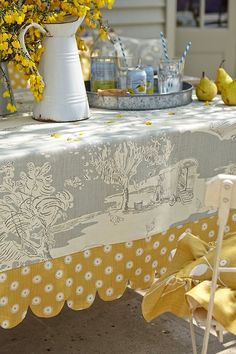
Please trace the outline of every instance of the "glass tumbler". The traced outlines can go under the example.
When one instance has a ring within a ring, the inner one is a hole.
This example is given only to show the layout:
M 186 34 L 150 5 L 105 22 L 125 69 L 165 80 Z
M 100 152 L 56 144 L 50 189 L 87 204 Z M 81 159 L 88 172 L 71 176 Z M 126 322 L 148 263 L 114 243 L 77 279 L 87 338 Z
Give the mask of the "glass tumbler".
M 168 59 L 163 59 L 160 61 L 158 73 L 158 92 L 161 94 L 171 93 L 174 92 L 178 92 L 182 90 L 183 77 L 184 69 L 184 62 L 180 62 L 180 58 L 173 58 L 175 59 L 166 60 Z
M 95 92 L 99 89 L 105 90 L 108 89 L 113 89 L 117 87 L 117 65 L 116 58 L 114 57 L 92 57 L 91 60 L 91 91 Z

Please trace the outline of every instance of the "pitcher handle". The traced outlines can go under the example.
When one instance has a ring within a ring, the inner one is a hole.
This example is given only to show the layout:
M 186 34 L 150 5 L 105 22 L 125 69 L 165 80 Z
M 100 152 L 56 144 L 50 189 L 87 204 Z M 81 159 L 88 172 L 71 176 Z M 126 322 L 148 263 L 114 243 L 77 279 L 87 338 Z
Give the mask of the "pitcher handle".
M 22 49 L 25 54 L 30 58 L 31 58 L 26 46 L 25 41 L 25 36 L 28 30 L 32 27 L 39 29 L 41 33 L 46 34 L 47 34 L 47 32 L 42 26 L 38 24 L 33 22 L 21 30 L 19 35 L 19 39 L 21 46 Z

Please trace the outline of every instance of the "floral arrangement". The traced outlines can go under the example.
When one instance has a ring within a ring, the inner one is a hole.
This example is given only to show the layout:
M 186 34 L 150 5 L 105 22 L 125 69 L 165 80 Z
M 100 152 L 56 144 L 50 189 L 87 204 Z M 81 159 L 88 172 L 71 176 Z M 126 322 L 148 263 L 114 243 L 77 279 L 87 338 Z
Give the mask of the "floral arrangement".
M 31 90 L 35 99 L 39 101 L 43 98 L 44 82 L 37 69 L 37 67 L 44 49 L 42 45 L 42 36 L 38 29 L 30 28 L 26 36 L 26 44 L 29 51 L 30 57 L 22 51 L 19 40 L 19 33 L 23 27 L 33 22 L 43 25 L 43 23 L 53 23 L 59 21 L 63 21 L 63 18 L 68 15 L 77 16 L 82 16 L 86 14 L 85 23 L 88 27 L 93 28 L 99 27 L 100 34 L 104 37 L 106 29 L 102 26 L 101 16 L 101 9 L 105 7 L 111 9 L 115 0 L 8 0 L 0 0 L 0 62 L 3 61 L 13 62 L 18 70 L 24 72 L 27 80 L 29 80 Z M 1 74 L 8 83 L 8 90 L 3 93 L 3 97 L 10 97 L 10 85 L 4 72 L 0 65 Z M 78 34 L 78 48 L 84 50 L 84 44 L 80 37 L 80 33 Z M 7 110 L 14 112 L 16 109 L 13 103 L 8 103 Z M 84 28 L 79 28 L 81 32 Z

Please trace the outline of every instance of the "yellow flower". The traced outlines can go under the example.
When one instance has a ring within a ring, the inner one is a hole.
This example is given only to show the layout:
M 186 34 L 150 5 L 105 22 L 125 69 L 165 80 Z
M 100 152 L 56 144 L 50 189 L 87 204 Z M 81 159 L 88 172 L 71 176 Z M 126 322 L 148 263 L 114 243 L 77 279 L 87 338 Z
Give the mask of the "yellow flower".
M 151 121 L 147 121 L 146 120 L 145 125 L 149 126 L 153 124 L 152 123 Z
M 12 112 L 12 113 L 16 111 L 16 109 L 15 105 L 11 104 L 13 103 L 8 103 L 6 109 L 11 112 Z
M 23 1 L 15 0 L 0 0 L 0 59 L 11 61 L 15 64 L 16 69 L 23 72 L 26 78 L 30 83 L 30 87 L 35 99 L 39 102 L 43 97 L 44 86 L 43 79 L 38 72 L 38 64 L 44 50 L 42 40 L 43 36 L 38 29 L 30 28 L 25 38 L 25 42 L 31 58 L 24 55 L 21 49 L 18 38 L 21 30 L 24 26 L 34 22 L 42 24 L 47 21 L 52 22 L 62 22 L 65 16 L 70 15 L 80 17 L 86 15 L 84 23 L 92 28 L 100 27 L 100 36 L 105 39 L 108 35 L 102 25 L 102 19 L 101 8 L 105 8 L 111 9 L 115 0 L 53 0 L 49 1 L 43 0 L 27 0 Z M 77 41 L 79 49 L 86 50 L 86 46 L 81 39 L 81 34 L 83 31 L 82 25 L 77 34 Z M 7 105 L 11 112 L 15 110 L 14 105 Z
M 10 93 L 8 89 L 7 91 L 4 91 L 2 95 L 3 99 L 4 98 L 10 97 Z
M 4 18 L 4 19 L 7 24 L 11 24 L 14 23 L 14 19 L 12 15 L 13 14 L 7 13 Z
M 17 42 L 16 40 L 12 42 L 12 44 L 13 48 L 18 49 L 20 48 L 20 44 L 18 40 Z
M 61 134 L 57 133 L 53 133 L 52 135 L 51 133 L 51 137 L 56 138 L 60 138 L 61 136 Z

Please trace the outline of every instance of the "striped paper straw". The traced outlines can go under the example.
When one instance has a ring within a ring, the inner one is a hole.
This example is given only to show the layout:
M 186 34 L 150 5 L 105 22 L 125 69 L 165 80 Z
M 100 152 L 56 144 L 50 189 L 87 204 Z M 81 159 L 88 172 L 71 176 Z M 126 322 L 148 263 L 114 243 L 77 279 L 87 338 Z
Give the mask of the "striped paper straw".
M 122 56 L 124 60 L 125 65 L 128 69 L 128 64 L 127 62 L 126 55 L 123 43 L 122 42 L 120 37 L 118 35 L 117 38 L 119 45 L 122 55 Z
M 185 51 L 184 49 L 184 51 L 182 56 L 180 60 L 180 65 L 184 63 L 186 57 L 192 44 L 191 41 L 187 44 Z
M 166 60 L 169 60 L 168 51 L 167 43 L 165 38 L 163 32 L 160 32 L 161 42 L 162 40 L 162 45 L 164 56 Z

